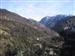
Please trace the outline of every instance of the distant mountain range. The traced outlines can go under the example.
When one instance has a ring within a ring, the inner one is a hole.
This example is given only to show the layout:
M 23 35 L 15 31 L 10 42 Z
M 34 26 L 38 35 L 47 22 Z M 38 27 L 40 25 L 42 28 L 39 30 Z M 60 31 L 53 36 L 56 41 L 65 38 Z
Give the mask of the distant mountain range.
M 69 24 L 72 25 L 72 23 L 75 24 L 74 21 L 75 23 L 75 16 L 71 16 L 61 15 L 57 15 L 55 16 L 51 16 L 53 17 L 48 16 L 43 18 L 42 19 L 40 22 L 40 23 L 45 25 L 45 26 L 58 32 L 60 32 L 62 30 L 66 29 Z M 66 23 L 68 21 L 73 21 L 71 22 Z M 68 24 L 67 26 L 65 25 Z M 64 22 L 65 22 L 65 23 L 64 23 Z
M 61 48 L 62 40 L 62 38 L 60 38 L 59 34 L 54 31 L 50 29 L 49 29 L 43 25 L 39 23 L 35 22 L 37 21 L 31 20 L 30 20 L 19 15 L 15 13 L 9 11 L 5 9 L 0 9 L 0 56 L 42 56 L 47 55 L 45 56 L 50 55 L 58 55 L 59 52 L 59 48 Z M 50 53 L 50 48 L 55 50 L 58 51 L 58 53 L 55 52 L 55 54 L 50 54 L 49 51 Z

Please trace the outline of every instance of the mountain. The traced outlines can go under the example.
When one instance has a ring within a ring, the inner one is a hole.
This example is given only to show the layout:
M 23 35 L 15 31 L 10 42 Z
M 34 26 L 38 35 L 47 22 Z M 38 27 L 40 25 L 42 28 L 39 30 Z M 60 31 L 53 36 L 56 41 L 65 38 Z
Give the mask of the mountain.
M 48 27 L 53 28 L 57 22 L 61 20 L 62 18 L 62 20 L 67 16 L 63 15 L 57 15 L 56 16 L 52 16 L 52 17 L 49 16 L 42 18 L 43 19 L 39 22 L 43 24 L 44 24 Z
M 62 29 L 62 24 L 66 21 L 71 17 L 73 16 L 71 16 L 59 15 L 57 15 L 52 17 L 48 16 L 43 18 L 40 22 L 40 23 L 45 25 L 47 27 L 56 31 L 56 32 L 60 32 L 63 28 Z
M 59 34 L 52 30 L 47 28 L 43 25 L 33 20 L 30 20 L 19 15 L 15 13 L 9 11 L 5 9 L 0 9 L 0 56 L 42 56 L 47 55 L 45 56 L 54 55 L 58 56 L 60 52 L 59 49 L 59 47 L 60 49 L 63 42 L 63 39 L 59 37 L 62 37 L 60 36 L 59 35 Z

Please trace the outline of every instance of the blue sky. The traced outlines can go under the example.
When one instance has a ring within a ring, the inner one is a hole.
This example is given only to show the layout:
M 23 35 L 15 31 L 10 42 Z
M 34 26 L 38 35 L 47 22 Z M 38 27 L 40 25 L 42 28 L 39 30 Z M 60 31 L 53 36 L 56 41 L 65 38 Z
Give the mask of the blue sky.
M 10 11 L 14 12 L 22 16 L 27 18 L 31 18 L 38 21 L 42 19 L 41 18 L 45 17 L 46 16 L 52 16 L 60 14 L 71 15 L 75 15 L 75 0 L 1 0 L 0 3 L 0 5 L 1 3 L 0 8 L 6 9 Z

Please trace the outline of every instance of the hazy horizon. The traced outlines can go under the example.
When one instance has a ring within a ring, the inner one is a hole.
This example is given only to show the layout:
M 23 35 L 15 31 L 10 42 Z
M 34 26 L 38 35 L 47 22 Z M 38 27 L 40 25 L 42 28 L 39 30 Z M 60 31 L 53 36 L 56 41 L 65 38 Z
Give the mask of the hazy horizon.
M 41 18 L 45 17 L 46 16 L 52 16 L 60 14 L 67 15 L 75 15 L 75 0 L 62 0 L 64 1 L 56 0 L 26 0 L 28 1 L 24 0 L 17 0 L 19 1 L 15 0 L 1 0 L 0 3 L 0 5 L 1 3 L 0 8 L 9 10 L 10 11 L 14 12 L 24 17 L 33 19 L 38 21 L 42 19 Z

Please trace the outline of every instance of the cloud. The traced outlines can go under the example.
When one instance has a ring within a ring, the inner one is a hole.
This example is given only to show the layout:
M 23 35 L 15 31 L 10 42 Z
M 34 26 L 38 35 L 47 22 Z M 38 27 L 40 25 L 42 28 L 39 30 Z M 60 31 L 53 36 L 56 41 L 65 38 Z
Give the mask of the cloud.
M 53 0 L 17 0 L 19 1 L 15 0 L 1 0 L 3 1 L 2 4 L 2 8 L 4 8 L 17 13 L 23 16 L 28 18 L 32 18 L 36 20 L 39 20 L 43 17 L 47 16 L 51 16 L 59 14 L 74 14 L 75 16 L 75 6 L 72 5 L 75 5 L 75 2 L 72 0 L 66 0 L 60 1 L 62 0 L 55 0 L 57 1 Z M 37 3 L 37 1 L 38 1 L 38 2 Z M 48 1 L 49 1 L 49 2 L 48 3 Z M 73 10 L 73 8 L 74 8 L 74 9 Z M 73 13 L 73 11 L 74 11 L 74 12 Z
M 27 3 L 20 5 L 16 10 L 18 13 L 29 18 L 32 18 L 36 20 L 39 20 L 43 17 L 47 16 L 51 16 L 59 14 L 72 14 L 72 9 L 73 11 L 72 7 L 73 5 L 72 4 L 74 3 L 70 2 L 27 2 Z M 20 8 L 21 8 L 21 9 L 20 10 Z M 18 10 L 17 11 L 17 9 L 18 9 Z

